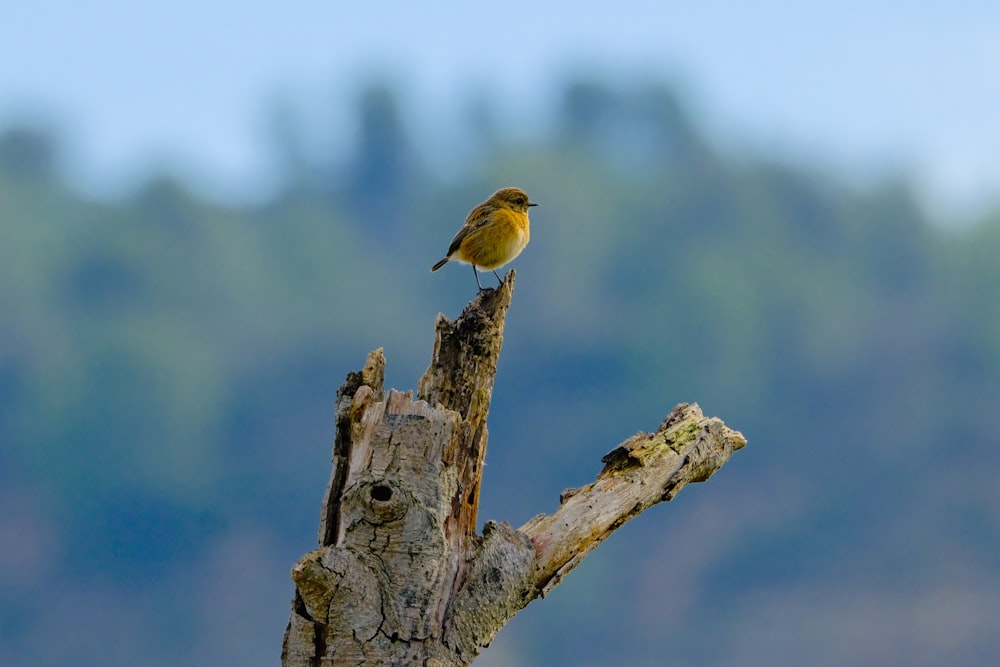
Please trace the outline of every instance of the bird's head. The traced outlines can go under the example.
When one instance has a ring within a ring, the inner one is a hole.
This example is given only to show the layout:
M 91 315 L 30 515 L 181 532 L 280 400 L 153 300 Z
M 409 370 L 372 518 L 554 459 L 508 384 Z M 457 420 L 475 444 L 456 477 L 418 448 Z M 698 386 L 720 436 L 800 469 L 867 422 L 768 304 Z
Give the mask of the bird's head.
M 521 189 L 514 187 L 506 187 L 495 192 L 491 197 L 489 201 L 500 207 L 510 209 L 524 213 L 528 213 L 528 208 L 538 204 L 531 202 L 527 194 Z

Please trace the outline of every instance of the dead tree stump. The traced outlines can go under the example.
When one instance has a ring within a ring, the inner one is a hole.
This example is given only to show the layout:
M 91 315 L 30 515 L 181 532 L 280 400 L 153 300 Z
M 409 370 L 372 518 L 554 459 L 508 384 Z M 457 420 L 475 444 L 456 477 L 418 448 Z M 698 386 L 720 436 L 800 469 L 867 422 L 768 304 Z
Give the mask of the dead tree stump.
M 318 549 L 305 555 L 291 570 L 296 589 L 282 650 L 283 667 L 324 667 L 392 665 L 464 666 L 470 664 L 510 618 L 537 596 L 544 595 L 616 528 L 658 501 L 669 500 L 688 482 L 704 481 L 747 441 L 716 418 L 705 418 L 696 405 L 676 405 L 655 433 L 634 435 L 604 457 L 604 468 L 590 485 L 564 492 L 554 515 L 539 515 L 517 530 L 506 523 L 486 522 L 481 536 L 475 530 L 487 435 L 486 423 L 505 320 L 515 283 L 512 270 L 497 289 L 479 292 L 455 323 L 439 314 L 433 360 L 418 385 L 418 395 L 383 389 L 385 359 L 381 349 L 371 352 L 362 371 L 349 374 L 337 397 L 333 469 L 322 507 Z

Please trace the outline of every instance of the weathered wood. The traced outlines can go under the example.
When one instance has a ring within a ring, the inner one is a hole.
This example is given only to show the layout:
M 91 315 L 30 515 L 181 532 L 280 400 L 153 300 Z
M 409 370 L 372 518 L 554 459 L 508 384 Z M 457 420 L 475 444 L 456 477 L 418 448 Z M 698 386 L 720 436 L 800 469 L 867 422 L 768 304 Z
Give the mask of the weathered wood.
M 595 481 L 585 487 L 564 491 L 560 497 L 560 507 L 553 515 L 537 515 L 518 530 L 529 536 L 536 550 L 535 587 L 543 596 L 551 589 L 592 550 L 617 528 L 655 503 L 672 499 L 687 483 L 704 481 L 728 460 L 733 452 L 745 446 L 746 441 L 742 434 L 727 427 L 717 418 L 705 418 L 697 404 L 679 404 L 669 414 L 654 434 L 638 433 L 604 456 L 605 466 Z
M 487 435 L 486 420 L 515 277 L 512 270 L 497 289 L 481 291 L 454 323 L 439 315 L 432 363 L 418 384 L 418 395 L 383 389 L 385 360 L 381 349 L 371 352 L 362 371 L 349 374 L 337 397 L 333 469 L 321 512 L 318 549 L 305 555 L 292 570 L 296 591 L 282 649 L 283 666 L 427 665 L 445 667 L 468 665 L 513 615 L 537 596 L 545 594 L 592 549 L 627 520 L 660 500 L 669 500 L 688 482 L 705 480 L 745 443 L 742 435 L 703 415 L 696 405 L 677 405 L 655 434 L 637 434 L 604 457 L 605 466 L 593 484 L 564 493 L 560 508 L 551 516 L 539 515 L 517 530 L 505 523 L 487 522 L 480 537 L 475 531 Z

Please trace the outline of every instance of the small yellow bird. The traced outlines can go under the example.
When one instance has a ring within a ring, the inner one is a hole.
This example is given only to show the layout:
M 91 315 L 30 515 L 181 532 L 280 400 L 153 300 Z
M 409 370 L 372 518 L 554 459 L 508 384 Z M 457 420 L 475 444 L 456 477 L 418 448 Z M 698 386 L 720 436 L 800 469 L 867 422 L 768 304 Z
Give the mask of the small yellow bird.
M 492 270 L 499 281 L 501 280 L 495 270 L 516 258 L 528 243 L 530 237 L 528 207 L 536 206 L 522 189 L 507 186 L 495 192 L 489 199 L 472 209 L 463 226 L 452 240 L 445 257 L 435 264 L 430 271 L 436 271 L 448 262 L 452 260 L 472 265 L 479 290 L 483 290 L 478 277 L 478 269 Z

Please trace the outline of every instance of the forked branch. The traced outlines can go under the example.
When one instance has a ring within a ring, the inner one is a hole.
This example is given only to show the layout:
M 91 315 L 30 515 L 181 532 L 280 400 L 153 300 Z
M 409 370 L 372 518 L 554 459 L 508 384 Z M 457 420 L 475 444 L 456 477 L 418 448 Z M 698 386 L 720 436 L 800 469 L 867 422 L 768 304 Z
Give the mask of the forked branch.
M 349 375 L 337 396 L 333 469 L 321 512 L 318 549 L 305 555 L 292 570 L 296 591 L 283 645 L 283 666 L 429 665 L 438 667 L 468 665 L 520 608 L 557 585 L 568 571 L 619 526 L 657 502 L 671 499 L 686 483 L 704 481 L 747 442 L 717 419 L 704 417 L 696 405 L 681 404 L 673 409 L 655 433 L 635 435 L 603 457 L 604 466 L 593 483 L 563 493 L 557 512 L 536 517 L 517 530 L 505 523 L 487 522 L 480 536 L 475 531 L 487 436 L 486 419 L 514 281 L 513 270 L 496 290 L 482 290 L 454 323 L 439 315 L 432 363 L 419 383 L 417 401 L 410 392 L 383 391 L 385 359 L 380 349 L 370 354 L 363 370 Z

